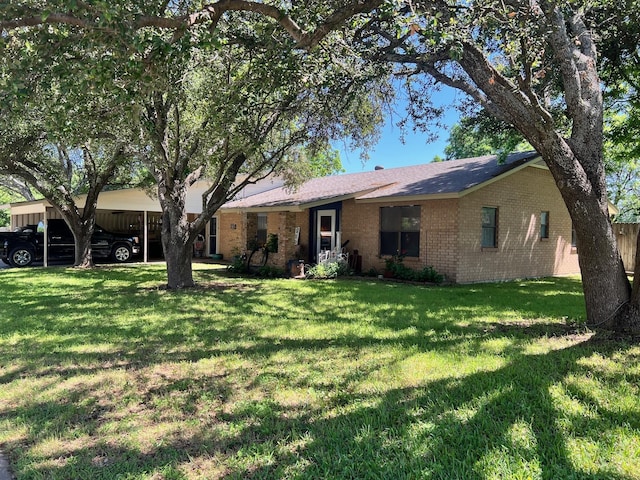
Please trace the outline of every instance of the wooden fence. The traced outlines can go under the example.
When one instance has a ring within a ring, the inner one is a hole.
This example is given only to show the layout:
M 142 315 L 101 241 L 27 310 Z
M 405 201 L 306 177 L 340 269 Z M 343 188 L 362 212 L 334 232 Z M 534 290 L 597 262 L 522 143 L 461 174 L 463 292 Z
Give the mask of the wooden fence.
M 637 240 L 638 233 L 640 229 L 640 223 L 615 223 L 613 226 L 616 236 L 619 248 L 625 268 L 628 272 L 632 272 L 635 264 L 635 260 Z

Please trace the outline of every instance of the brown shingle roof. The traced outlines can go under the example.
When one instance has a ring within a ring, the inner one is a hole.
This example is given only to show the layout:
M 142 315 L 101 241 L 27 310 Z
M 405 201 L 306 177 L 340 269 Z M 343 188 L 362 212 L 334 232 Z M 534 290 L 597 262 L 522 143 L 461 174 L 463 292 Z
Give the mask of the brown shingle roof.
M 222 209 L 281 208 L 306 208 L 331 202 L 351 198 L 373 201 L 377 199 L 392 197 L 402 201 L 402 197 L 446 195 L 459 194 L 524 165 L 539 157 L 534 151 L 509 155 L 503 163 L 499 164 L 495 155 L 372 171 L 315 178 L 304 183 L 295 192 L 283 187 L 277 188 L 242 199 L 229 202 Z

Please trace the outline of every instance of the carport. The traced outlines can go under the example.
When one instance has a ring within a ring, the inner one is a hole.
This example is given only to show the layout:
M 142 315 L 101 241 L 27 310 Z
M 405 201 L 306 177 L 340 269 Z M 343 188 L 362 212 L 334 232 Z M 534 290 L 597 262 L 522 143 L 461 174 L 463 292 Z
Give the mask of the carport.
M 162 254 L 160 239 L 162 223 L 162 215 L 159 201 L 151 197 L 145 190 L 137 188 L 105 191 L 100 194 L 98 200 L 96 218 L 96 223 L 108 230 L 119 233 L 127 233 L 139 236 L 142 240 L 143 259 L 145 263 L 154 258 L 161 258 Z M 47 200 L 38 200 L 10 204 L 11 216 L 11 229 L 27 225 L 36 225 L 42 221 L 46 231 L 48 219 L 62 218 Z M 186 204 L 189 220 L 193 220 L 201 211 L 202 199 L 201 195 L 209 187 L 209 183 L 200 181 L 196 183 L 189 191 L 186 199 Z M 214 219 L 207 229 L 210 235 L 205 235 L 205 252 L 216 253 L 217 223 Z M 84 205 L 86 198 L 85 194 L 75 198 L 76 205 Z M 48 266 L 48 257 L 47 246 L 45 241 L 44 258 L 44 266 Z

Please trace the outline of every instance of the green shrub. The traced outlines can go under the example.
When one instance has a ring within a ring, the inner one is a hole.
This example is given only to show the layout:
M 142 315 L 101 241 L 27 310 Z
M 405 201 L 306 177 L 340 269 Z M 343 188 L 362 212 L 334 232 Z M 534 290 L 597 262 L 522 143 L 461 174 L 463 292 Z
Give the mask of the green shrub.
M 242 255 L 234 255 L 232 259 L 230 264 L 227 266 L 227 270 L 231 272 L 238 273 L 247 273 L 248 269 L 247 268 L 246 260 L 246 256 Z
M 276 253 L 278 252 L 278 235 L 276 234 L 271 233 L 270 235 L 269 233 L 267 240 L 266 245 L 265 245 L 269 252 Z
M 264 265 L 259 268 L 256 273 L 257 276 L 263 278 L 279 278 L 284 277 L 284 270 L 277 267 L 272 266 L 268 265 Z
M 422 282 L 428 282 L 436 284 L 441 284 L 444 280 L 444 275 L 439 273 L 431 266 L 427 266 L 421 270 L 416 273 L 416 280 Z
M 404 265 L 402 256 L 393 256 L 385 260 L 385 272 L 390 273 L 392 278 L 409 281 L 424 282 L 439 284 L 444 281 L 444 276 L 436 271 L 432 266 L 427 266 L 420 270 L 415 270 Z
M 380 274 L 376 268 L 373 267 L 368 270 L 368 271 L 363 273 L 363 276 L 370 277 L 378 277 Z
M 349 266 L 346 262 L 325 262 L 327 263 L 322 263 L 309 267 L 306 271 L 306 277 L 311 278 L 322 279 L 335 278 L 339 276 L 345 276 L 351 273 Z

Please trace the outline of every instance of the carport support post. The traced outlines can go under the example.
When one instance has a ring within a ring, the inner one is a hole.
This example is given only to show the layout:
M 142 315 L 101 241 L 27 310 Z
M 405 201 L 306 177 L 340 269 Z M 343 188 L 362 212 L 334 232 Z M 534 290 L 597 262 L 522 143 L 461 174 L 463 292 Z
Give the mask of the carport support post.
M 143 213 L 144 224 L 143 228 L 144 242 L 143 263 L 148 263 L 148 248 L 149 244 L 148 239 L 148 211 L 145 210 Z
M 44 223 L 44 227 L 43 240 L 44 244 L 43 261 L 43 265 L 45 268 L 48 267 L 48 216 L 45 208 Z

